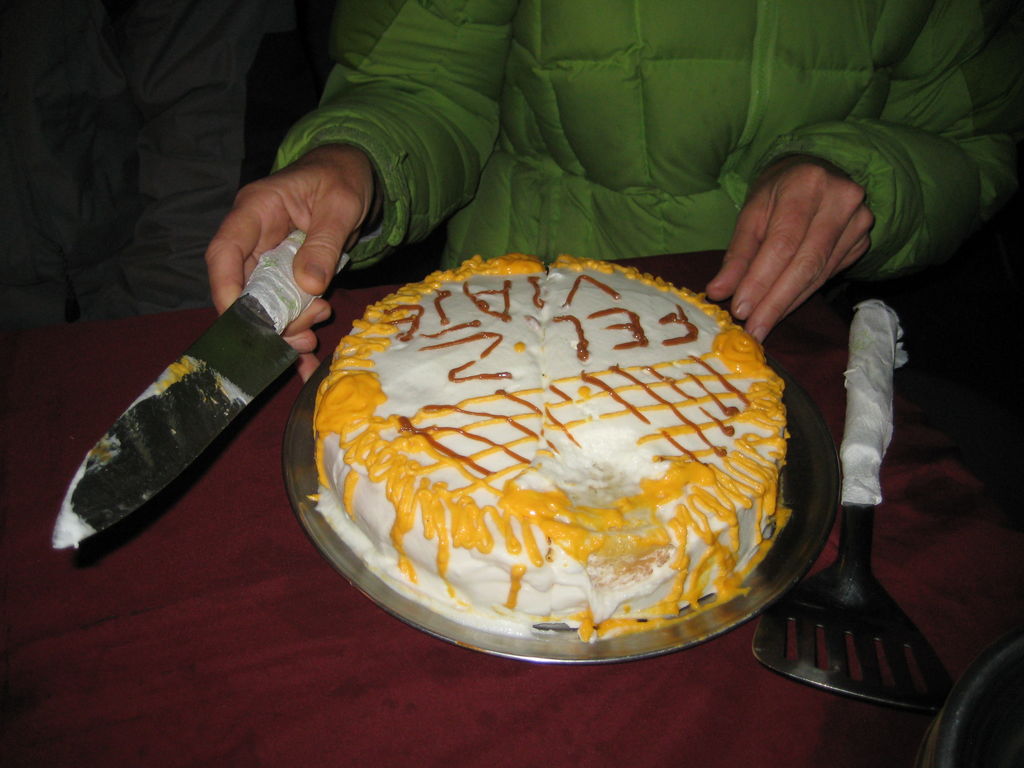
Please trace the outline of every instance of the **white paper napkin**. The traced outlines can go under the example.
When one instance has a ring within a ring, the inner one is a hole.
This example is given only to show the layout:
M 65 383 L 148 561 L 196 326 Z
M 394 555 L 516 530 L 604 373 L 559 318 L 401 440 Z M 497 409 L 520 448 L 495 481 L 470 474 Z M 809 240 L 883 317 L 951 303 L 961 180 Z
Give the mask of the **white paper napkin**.
M 882 301 L 874 299 L 856 304 L 849 339 L 849 361 L 845 376 L 847 403 L 844 432 L 840 448 L 840 458 L 842 466 L 842 503 L 877 505 L 882 501 L 879 474 L 882 459 L 892 437 L 893 370 L 906 362 L 907 356 L 901 345 L 902 331 L 896 313 Z
M 316 298 L 304 292 L 295 281 L 293 273 L 293 261 L 305 238 L 305 233 L 296 229 L 276 247 L 260 255 L 259 263 L 250 276 L 243 293 L 254 296 L 267 312 L 279 334 Z M 349 262 L 349 255 L 342 252 L 337 267 L 338 272 Z

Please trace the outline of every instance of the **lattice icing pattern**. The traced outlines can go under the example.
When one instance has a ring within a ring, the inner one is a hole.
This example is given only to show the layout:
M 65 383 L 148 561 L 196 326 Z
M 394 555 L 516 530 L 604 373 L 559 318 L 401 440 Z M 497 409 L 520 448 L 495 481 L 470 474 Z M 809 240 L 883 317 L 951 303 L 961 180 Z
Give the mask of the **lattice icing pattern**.
M 785 515 L 776 509 L 777 477 L 786 450 L 781 381 L 769 368 L 757 343 L 733 324 L 726 313 L 697 296 L 626 268 L 564 257 L 549 270 L 528 257 L 510 256 L 489 261 L 477 259 L 404 288 L 371 308 L 341 344 L 318 396 L 316 419 L 322 512 L 376 572 L 400 589 L 463 622 L 502 632 L 530 632 L 534 626 L 560 623 L 578 628 L 583 638 L 652 627 L 712 594 L 722 600 L 738 590 L 743 576 L 758 560 Z

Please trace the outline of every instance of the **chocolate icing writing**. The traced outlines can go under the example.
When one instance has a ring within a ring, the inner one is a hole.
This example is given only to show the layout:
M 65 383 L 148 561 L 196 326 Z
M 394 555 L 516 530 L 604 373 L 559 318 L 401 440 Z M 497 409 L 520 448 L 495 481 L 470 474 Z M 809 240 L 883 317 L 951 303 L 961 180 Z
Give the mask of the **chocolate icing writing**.
M 624 313 L 627 317 L 627 322 L 608 325 L 605 329 L 614 330 L 620 329 L 629 331 L 633 337 L 633 341 L 616 344 L 613 349 L 623 349 L 648 346 L 648 340 L 640 323 L 638 315 L 633 311 L 623 308 L 609 308 L 589 314 L 588 319 L 594 319 L 618 313 Z
M 468 328 L 480 327 L 481 321 L 477 319 L 477 320 L 468 321 L 431 334 L 422 334 L 426 338 L 438 338 L 444 335 Z
M 443 308 L 443 301 L 451 296 L 451 291 L 444 289 L 439 289 L 434 300 L 434 306 L 439 318 L 440 323 L 444 325 L 448 324 L 449 319 Z
M 589 344 L 587 340 L 581 323 L 578 318 L 572 315 L 560 315 L 552 318 L 554 322 L 571 322 L 576 331 L 577 337 L 576 351 L 577 357 L 582 363 L 589 359 Z
M 424 306 L 417 304 L 401 304 L 386 309 L 384 313 L 389 315 L 399 311 L 406 310 L 412 313 L 408 315 L 388 322 L 397 327 L 403 323 L 408 323 L 407 330 L 397 337 L 402 342 L 411 340 L 419 328 L 421 318 L 424 311 Z
M 465 376 L 459 376 L 462 372 L 488 356 L 503 340 L 503 335 L 495 332 L 479 332 L 463 338 L 422 347 L 420 351 L 439 349 L 486 339 L 493 339 L 481 354 L 479 360 L 471 360 L 462 365 L 449 369 L 448 376 L 449 381 L 458 382 L 474 379 L 500 379 L 511 378 L 511 373 L 507 371 L 492 373 L 484 373 Z
M 661 345 L 668 346 L 677 345 L 692 342 L 698 338 L 698 330 L 696 326 L 689 321 L 682 307 L 676 304 L 676 312 L 667 314 L 659 319 L 659 324 L 663 325 L 672 324 L 682 324 L 686 330 L 686 335 L 669 339 L 663 341 Z
M 528 276 L 527 280 L 532 285 L 533 289 L 532 303 L 536 308 L 540 309 L 544 307 L 545 303 L 541 296 L 540 277 L 533 275 L 535 276 Z
M 576 279 L 565 301 L 562 306 L 565 307 L 571 305 L 576 293 L 582 282 L 585 280 L 603 291 L 617 301 L 622 297 L 618 292 L 606 284 L 586 274 L 580 274 Z
M 512 284 L 511 280 L 505 280 L 502 289 L 483 289 L 474 293 L 470 289 L 467 281 L 462 284 L 464 293 L 481 312 L 498 318 L 507 323 L 511 318 L 510 311 L 510 293 Z M 503 299 L 503 310 L 499 311 L 493 310 L 488 302 L 480 296 L 500 295 Z

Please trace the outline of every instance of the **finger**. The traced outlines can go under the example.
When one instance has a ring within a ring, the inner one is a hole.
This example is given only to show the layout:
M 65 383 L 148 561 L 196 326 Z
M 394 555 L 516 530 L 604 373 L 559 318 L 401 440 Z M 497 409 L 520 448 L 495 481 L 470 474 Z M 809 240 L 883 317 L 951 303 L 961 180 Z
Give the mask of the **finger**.
M 867 233 L 864 223 L 871 218 L 865 208 L 866 216 L 859 209 L 848 215 L 845 204 L 825 206 L 813 219 L 804 239 L 791 260 L 747 318 L 746 329 L 756 338 L 763 340 L 774 326 L 821 287 L 827 280 L 865 252 L 866 246 L 852 257 L 849 251 L 855 244 L 859 247 L 864 246 Z
M 324 293 L 334 275 L 341 251 L 340 246 L 335 239 L 318 235 L 308 236 L 296 256 L 294 264 L 294 274 L 296 282 L 307 293 L 318 296 Z
M 845 256 L 834 258 L 835 265 L 821 281 L 807 285 L 794 297 L 788 301 L 788 306 L 780 311 L 770 312 L 768 307 L 760 308 L 758 313 L 752 314 L 746 325 L 747 330 L 759 340 L 763 341 L 773 328 L 783 319 L 797 309 L 813 295 L 829 277 L 833 276 L 852 264 L 869 250 L 870 244 L 870 237 L 866 232 L 846 249 Z M 839 253 L 839 245 L 835 253 Z
M 826 268 L 818 261 L 819 257 L 794 259 L 763 299 L 757 305 L 750 314 L 745 325 L 746 331 L 762 342 L 774 326 L 808 298 L 825 282 Z
M 315 298 L 305 310 L 285 328 L 282 335 L 284 340 L 303 353 L 313 348 L 309 343 L 309 337 L 305 335 L 313 326 L 325 321 L 331 316 L 331 306 L 322 298 Z M 301 348 L 291 342 L 298 339 L 306 339 L 302 344 Z
M 309 353 L 304 353 L 299 356 L 297 363 L 297 369 L 302 381 L 307 381 L 315 372 L 320 365 L 320 361 L 315 354 Z
M 245 187 L 238 193 L 232 210 L 227 214 L 207 248 L 206 256 L 208 276 L 215 306 L 222 311 L 236 299 L 258 261 L 258 256 L 279 244 L 291 229 L 290 215 L 278 194 L 266 184 L 266 180 L 260 180 Z
M 251 256 L 260 236 L 261 225 L 259 219 L 248 210 L 234 209 L 226 216 L 217 232 L 208 245 L 205 255 L 212 299 L 218 311 L 222 312 L 238 298 L 244 286 L 247 275 L 246 270 L 246 262 Z
M 740 281 L 746 273 L 761 243 L 764 234 L 763 223 L 765 216 L 763 207 L 759 202 L 751 201 L 741 211 L 730 243 L 723 257 L 722 265 L 717 273 L 707 285 L 705 290 L 709 298 L 716 301 L 725 299 L 732 295 Z
M 294 265 L 295 278 L 300 287 L 308 293 L 318 295 L 324 293 L 337 270 L 337 265 L 346 241 L 354 229 L 357 223 L 343 206 L 336 207 L 323 205 L 314 209 L 304 243 L 297 253 Z
M 316 348 L 318 341 L 315 334 L 312 330 L 307 329 L 287 336 L 282 336 L 283 340 L 299 353 L 305 353 L 313 351 Z
M 865 233 L 856 240 L 846 246 L 838 258 L 836 266 L 832 274 L 835 275 L 856 263 L 870 248 L 870 233 Z M 839 253 L 839 246 L 837 246 L 837 253 Z
M 282 224 L 273 226 L 264 225 L 261 236 L 253 251 L 253 258 L 250 265 L 247 262 L 247 277 L 258 261 L 259 256 L 279 246 L 297 226 L 289 216 Z
M 314 353 L 318 345 L 317 338 L 311 326 L 329 319 L 331 312 L 330 305 L 322 299 L 315 299 L 302 314 L 285 329 L 284 340 L 300 353 L 297 362 L 297 369 L 302 380 L 307 381 L 321 363 Z
M 738 319 L 747 319 L 761 303 L 786 269 L 803 243 L 813 221 L 817 202 L 813 197 L 800 196 L 776 200 L 766 225 L 765 237 L 733 294 L 732 312 Z
M 855 212 L 835 247 L 837 262 L 836 271 L 849 267 L 868 251 L 870 245 L 870 231 L 874 222 L 874 217 L 868 208 L 862 205 Z

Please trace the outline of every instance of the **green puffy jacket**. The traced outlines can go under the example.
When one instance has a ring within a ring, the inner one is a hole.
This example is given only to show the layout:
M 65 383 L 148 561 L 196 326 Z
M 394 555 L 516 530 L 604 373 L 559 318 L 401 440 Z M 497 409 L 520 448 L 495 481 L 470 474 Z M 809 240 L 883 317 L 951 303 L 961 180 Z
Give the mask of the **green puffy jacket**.
M 749 183 L 764 166 L 784 154 L 803 153 L 828 159 L 864 187 L 875 219 L 871 251 L 850 272 L 858 278 L 890 277 L 949 256 L 974 227 L 998 209 L 1015 190 L 1016 143 L 1024 130 L 1024 20 L 1012 0 L 561 0 L 348 0 L 340 4 L 331 35 L 336 63 L 318 110 L 296 124 L 279 151 L 278 166 L 319 144 L 345 141 L 368 152 L 384 185 L 383 233 L 355 248 L 353 262 L 370 263 L 390 246 L 424 237 L 449 218 L 446 264 L 480 252 L 485 258 L 517 250 L 549 259 L 561 253 L 605 259 L 726 248 Z

